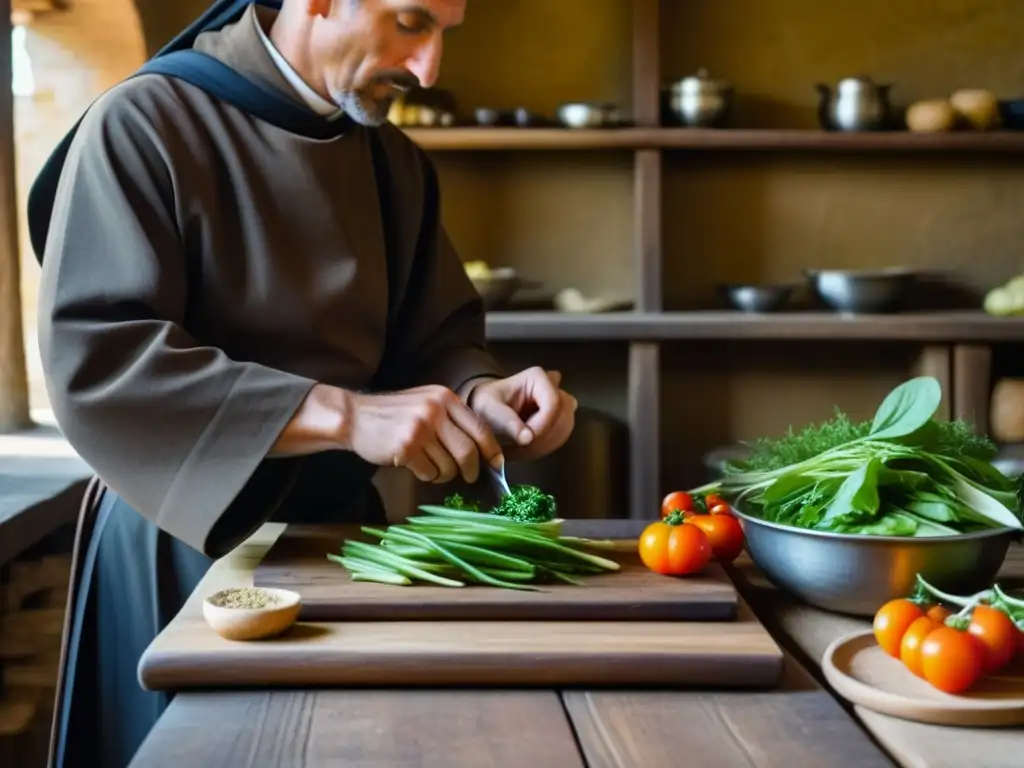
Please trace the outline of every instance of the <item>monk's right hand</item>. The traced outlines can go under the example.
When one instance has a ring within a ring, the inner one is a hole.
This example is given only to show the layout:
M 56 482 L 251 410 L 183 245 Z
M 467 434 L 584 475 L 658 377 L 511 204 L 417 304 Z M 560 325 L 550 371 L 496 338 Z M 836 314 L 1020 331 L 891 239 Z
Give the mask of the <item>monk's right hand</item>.
M 394 393 L 380 394 L 349 393 L 346 411 L 343 446 L 374 465 L 405 467 L 423 482 L 447 483 L 460 474 L 468 484 L 478 479 L 482 461 L 497 467 L 503 462 L 502 450 L 487 424 L 452 391 L 442 386 L 424 386 Z

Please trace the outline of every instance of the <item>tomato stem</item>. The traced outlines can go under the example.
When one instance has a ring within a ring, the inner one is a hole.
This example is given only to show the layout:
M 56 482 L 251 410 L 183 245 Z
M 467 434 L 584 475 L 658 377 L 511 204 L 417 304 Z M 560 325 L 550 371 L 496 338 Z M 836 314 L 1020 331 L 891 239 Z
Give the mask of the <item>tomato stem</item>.
M 918 590 L 912 598 L 913 602 L 923 602 L 922 594 L 930 596 L 940 601 L 963 608 L 970 608 L 982 601 L 991 601 L 995 595 L 994 591 L 990 589 L 982 591 L 972 596 L 967 597 L 948 594 L 929 584 L 921 575 L 917 573 Z

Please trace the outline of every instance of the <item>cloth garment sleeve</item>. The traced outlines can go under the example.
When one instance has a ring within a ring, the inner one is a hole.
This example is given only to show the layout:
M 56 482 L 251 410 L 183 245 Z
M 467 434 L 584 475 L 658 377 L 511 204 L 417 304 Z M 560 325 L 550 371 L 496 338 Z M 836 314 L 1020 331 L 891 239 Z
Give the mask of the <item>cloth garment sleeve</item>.
M 505 377 L 504 369 L 487 349 L 484 306 L 480 296 L 466 273 L 441 220 L 441 197 L 435 168 L 422 152 L 416 151 L 417 167 L 413 177 L 422 180 L 422 206 L 410 206 L 421 214 L 409 227 L 416 234 L 397 326 L 401 332 L 393 334 L 394 348 L 388 351 L 392 370 L 387 380 L 395 389 L 440 383 L 456 392 L 474 380 Z
M 56 198 L 44 262 L 39 307 L 39 341 L 48 392 L 58 424 L 73 447 L 114 492 L 159 527 L 211 558 L 222 556 L 268 520 L 288 490 L 301 459 L 267 459 L 267 454 L 315 381 L 251 362 L 230 359 L 222 350 L 204 345 L 185 330 L 189 278 L 177 217 L 173 148 L 151 119 L 129 99 L 108 96 L 90 108 L 69 153 Z

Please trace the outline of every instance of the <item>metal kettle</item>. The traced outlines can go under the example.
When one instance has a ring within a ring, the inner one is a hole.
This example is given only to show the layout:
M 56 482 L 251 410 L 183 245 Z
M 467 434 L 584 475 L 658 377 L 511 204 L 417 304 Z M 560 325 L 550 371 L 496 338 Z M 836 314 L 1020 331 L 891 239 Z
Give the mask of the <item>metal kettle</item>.
M 827 130 L 842 131 L 864 131 L 881 130 L 888 124 L 891 112 L 889 97 L 891 85 L 875 83 L 870 77 L 852 77 L 841 80 L 834 89 L 820 82 L 816 87 L 820 95 L 818 115 L 821 126 Z

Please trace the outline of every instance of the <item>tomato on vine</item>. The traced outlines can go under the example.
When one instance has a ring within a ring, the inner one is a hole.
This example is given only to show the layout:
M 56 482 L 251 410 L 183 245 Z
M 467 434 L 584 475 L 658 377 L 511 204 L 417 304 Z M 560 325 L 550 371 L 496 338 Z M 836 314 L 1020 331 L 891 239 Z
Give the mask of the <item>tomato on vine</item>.
M 919 677 L 924 677 L 921 652 L 924 641 L 931 632 L 943 625 L 941 621 L 937 621 L 928 613 L 913 620 L 904 633 L 900 642 L 899 657 L 906 667 L 915 675 Z
M 984 645 L 972 634 L 945 625 L 931 631 L 924 640 L 921 647 L 921 665 L 924 678 L 936 688 L 946 693 L 957 694 L 966 691 L 982 676 L 985 653 Z
M 918 605 L 910 600 L 899 598 L 888 601 L 876 612 L 873 623 L 873 631 L 879 645 L 886 653 L 895 658 L 900 658 L 900 648 L 903 637 L 912 623 L 917 619 L 925 616 L 924 610 Z
M 666 518 L 674 512 L 688 513 L 692 514 L 695 510 L 694 498 L 691 494 L 681 491 L 675 491 L 665 496 L 662 502 L 661 509 L 661 518 Z
M 656 573 L 677 576 L 694 574 L 703 570 L 711 559 L 712 549 L 707 535 L 699 527 L 685 524 L 683 514 L 679 512 L 673 512 L 663 520 L 656 521 L 647 526 L 639 538 L 638 549 L 640 557 L 645 566 Z
M 733 561 L 742 552 L 745 542 L 743 530 L 739 523 L 733 516 L 726 514 L 709 514 L 707 515 L 695 515 L 686 519 L 686 524 L 697 526 L 707 535 L 711 545 L 713 556 L 716 560 L 728 563 Z
M 972 609 L 969 623 L 966 631 L 978 640 L 984 648 L 983 671 L 988 674 L 1003 668 L 1012 661 L 1017 652 L 1019 640 L 1019 631 L 1014 623 L 1006 613 L 988 605 L 977 605 Z

